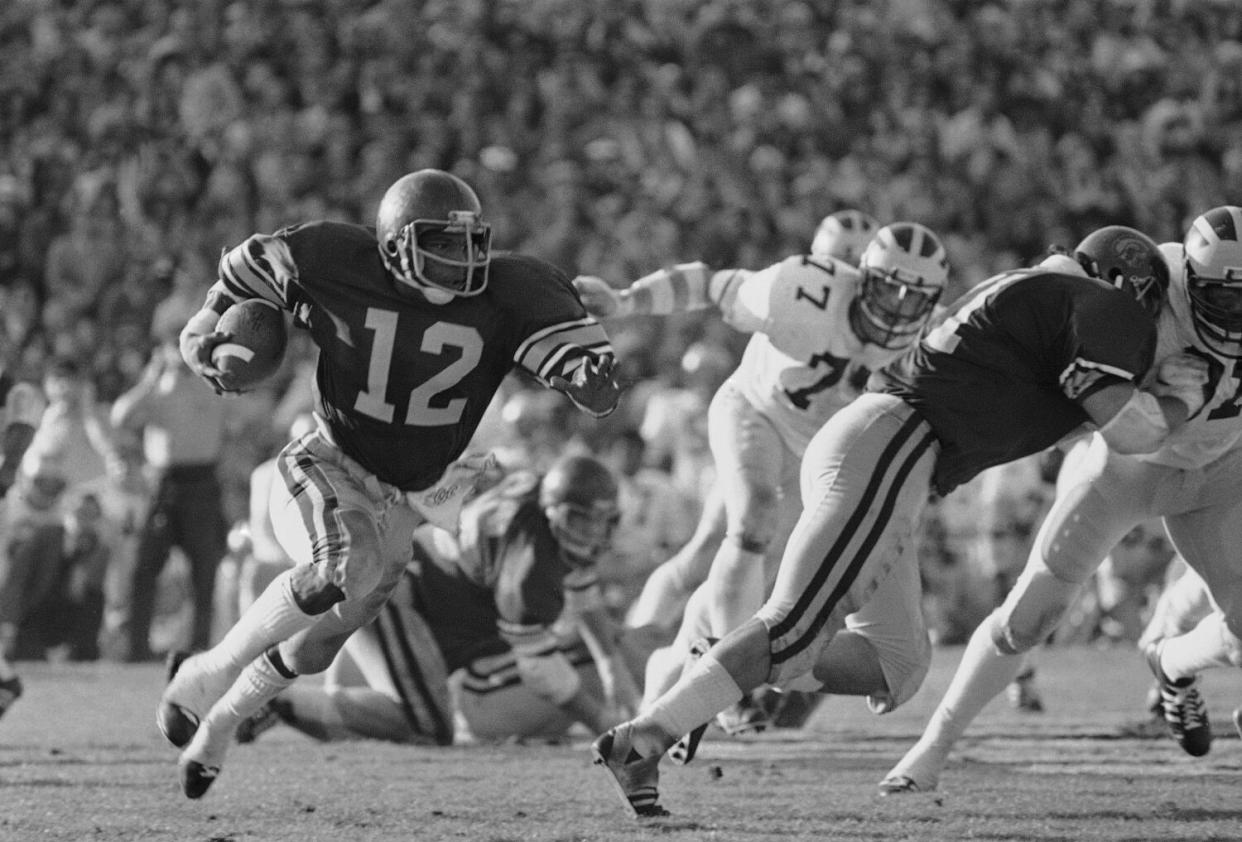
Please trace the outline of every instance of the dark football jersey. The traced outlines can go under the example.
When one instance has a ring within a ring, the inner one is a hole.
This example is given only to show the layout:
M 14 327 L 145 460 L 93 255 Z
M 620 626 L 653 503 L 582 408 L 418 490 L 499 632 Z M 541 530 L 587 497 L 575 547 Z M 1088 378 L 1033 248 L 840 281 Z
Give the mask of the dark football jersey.
M 594 569 L 581 570 L 566 563 L 538 502 L 539 476 L 523 471 L 512 474 L 463 508 L 460 532 L 453 552 L 426 551 L 416 542 L 416 557 L 421 565 L 415 588 L 416 608 L 429 623 L 450 670 L 465 666 L 476 657 L 502 653 L 512 647 L 538 651 L 556 648 L 550 629 L 563 612 L 567 587 L 581 587 L 584 572 L 594 582 Z
M 487 289 L 482 294 L 437 305 L 398 289 L 379 256 L 373 231 L 361 226 L 319 221 L 288 228 L 271 235 L 255 235 L 221 257 L 219 282 L 212 289 L 227 302 L 263 296 L 293 313 L 296 325 L 309 331 L 319 349 L 316 389 L 317 410 L 340 448 L 379 478 L 406 490 L 421 490 L 435 483 L 446 467 L 463 452 L 501 381 L 517 365 L 546 383 L 553 374 L 568 377 L 588 358 L 612 352 L 603 328 L 586 314 L 567 276 L 548 262 L 508 253 L 493 255 Z
M 1124 381 L 1138 381 L 1152 364 L 1156 346 L 1155 323 L 1131 296 L 1101 281 L 1034 268 L 1003 273 L 975 287 L 948 308 L 943 318 L 911 351 L 871 376 L 869 390 L 896 395 L 916 408 L 933 429 L 941 448 L 932 483 L 942 495 L 987 468 L 1042 451 L 1088 420 L 1080 401 L 1102 387 Z

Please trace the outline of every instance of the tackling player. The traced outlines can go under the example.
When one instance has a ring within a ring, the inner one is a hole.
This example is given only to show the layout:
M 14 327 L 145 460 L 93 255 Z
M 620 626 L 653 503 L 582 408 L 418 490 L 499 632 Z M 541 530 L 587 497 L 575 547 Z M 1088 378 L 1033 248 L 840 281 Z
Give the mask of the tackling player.
M 609 548 L 619 517 L 617 481 L 602 463 L 586 455 L 560 458 L 543 476 L 519 470 L 462 507 L 459 535 L 428 525 L 415 530 L 415 557 L 379 618 L 352 635 L 329 673 L 328 688 L 294 685 L 269 704 L 277 719 L 320 739 L 363 737 L 446 746 L 454 741 L 454 711 L 450 702 L 449 675 L 458 683 L 458 707 L 473 738 L 486 739 L 561 735 L 575 721 L 597 730 L 616 724 L 619 709 L 636 709 L 637 689 L 619 652 L 598 584 L 597 559 Z M 362 682 L 337 678 L 345 672 L 358 673 Z
M 1196 673 L 1211 666 L 1242 666 L 1242 582 L 1237 575 L 1236 548 L 1242 544 L 1242 345 L 1242 208 L 1222 205 L 1196 218 L 1181 243 L 1160 246 L 1172 271 L 1168 305 L 1160 312 L 1158 359 L 1191 359 L 1208 372 L 1206 385 L 1187 395 L 1203 405 L 1154 452 L 1125 454 L 1109 448 L 1108 426 L 1065 461 L 1052 509 L 1042 525 L 1024 571 L 1003 605 L 991 614 L 973 634 L 953 680 L 921 738 L 879 784 L 888 793 L 934 790 L 950 750 L 980 709 L 1012 678 L 1021 654 L 1048 637 L 1094 570 L 1120 538 L 1141 522 L 1161 515 L 1170 538 L 1188 565 L 1202 576 L 1223 612 L 1213 612 L 1187 634 L 1152 642 L 1145 654 L 1160 686 L 1164 716 L 1174 737 L 1188 754 L 1203 755 L 1210 749 L 1211 731 L 1196 685 Z
M 650 274 L 620 293 L 592 279 L 576 279 L 586 305 L 595 315 L 635 312 L 668 312 L 678 301 L 716 303 L 729 325 L 754 333 L 736 371 L 717 392 L 709 411 L 709 430 L 727 526 L 704 583 L 690 597 L 676 639 L 669 650 L 655 652 L 649 665 L 643 699 L 650 703 L 673 684 L 698 638 L 721 638 L 760 608 L 770 583 L 765 556 L 774 541 L 781 545 L 798 512 L 797 470 L 808 441 L 832 414 L 858 396 L 870 370 L 883 366 L 905 351 L 924 327 L 948 279 L 944 249 L 932 232 L 917 223 L 899 222 L 877 230 L 862 251 L 858 266 L 814 249 L 828 247 L 819 233 L 810 256 L 792 256 L 760 272 L 731 269 L 712 272 L 698 262 Z M 764 727 L 766 714 L 746 700 L 717 718 L 724 731 L 735 734 Z M 839 646 L 866 646 L 871 620 L 865 615 L 853 619 Z M 861 688 L 851 679 L 825 692 L 865 693 L 875 688 L 874 681 Z M 908 640 L 924 639 L 922 625 L 909 630 Z M 674 755 L 687 762 L 695 750 L 690 746 Z M 854 254 L 847 238 L 840 251 Z M 689 295 L 680 295 L 678 285 L 688 287 Z M 847 229 L 861 232 L 867 228 L 857 224 Z
M 214 328 L 227 307 L 247 298 L 262 298 L 293 314 L 294 324 L 308 331 L 317 348 L 316 431 L 288 444 L 279 459 L 280 482 L 273 484 L 272 519 L 278 536 L 297 566 L 278 576 L 215 647 L 170 667 L 171 679 L 159 704 L 157 723 L 170 743 L 183 749 L 179 764 L 182 789 L 191 798 L 201 797 L 217 777 L 236 726 L 300 675 L 325 671 L 349 634 L 375 617 L 396 586 L 409 559 L 412 529 L 429 517 L 452 527 L 461 504 L 492 460 L 453 461 L 461 456 L 502 379 L 520 367 L 597 418 L 614 410 L 619 397 L 611 346 L 603 328 L 584 311 L 568 278 L 554 266 L 533 257 L 491 251 L 491 232 L 475 193 L 461 178 L 429 168 L 405 175 L 390 186 L 379 204 L 375 229 L 323 220 L 252 236 L 225 254 L 204 307 L 188 321 L 181 334 L 181 354 L 194 371 L 211 382 L 222 373 L 211 364 L 211 350 L 229 337 Z
M 970 290 L 910 351 L 871 377 L 866 393 L 832 416 L 809 444 L 801 468 L 803 512 L 787 544 L 771 596 L 756 615 L 713 646 L 645 713 L 602 734 L 591 747 L 596 761 L 606 769 L 630 809 L 638 815 L 663 815 L 658 799 L 659 759 L 674 743 L 763 682 L 812 690 L 833 679 L 823 660 L 847 616 L 865 605 L 885 578 L 911 583 L 898 615 L 878 618 L 898 628 L 922 625 L 915 532 L 930 491 L 945 495 L 984 469 L 1044 450 L 1089 422 L 1099 427 L 1107 444 L 1128 452 L 1150 452 L 1202 405 L 1206 365 L 1178 382 L 1139 389 L 1138 382 L 1152 364 L 1156 347 L 1154 316 L 1163 305 L 1168 276 L 1156 244 L 1135 230 L 1113 226 L 1085 239 L 1077 254 L 1095 278 L 1037 268 L 1002 273 Z M 931 645 L 924 637 L 902 664 L 891 656 L 883 671 L 873 652 L 857 651 L 852 666 L 884 677 L 888 711 L 910 698 L 926 675 Z M 930 244 L 910 243 L 914 253 L 926 253 Z

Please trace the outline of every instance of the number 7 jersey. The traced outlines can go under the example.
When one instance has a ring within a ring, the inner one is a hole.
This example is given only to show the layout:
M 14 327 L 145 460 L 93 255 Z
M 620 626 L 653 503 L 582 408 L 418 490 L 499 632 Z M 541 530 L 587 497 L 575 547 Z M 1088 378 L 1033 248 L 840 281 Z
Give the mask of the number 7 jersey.
M 504 376 L 518 366 L 546 384 L 554 374 L 568 378 L 586 359 L 612 353 L 605 330 L 585 312 L 567 276 L 556 267 L 536 258 L 504 253 L 493 255 L 486 291 L 437 306 L 397 287 L 382 263 L 372 231 L 361 226 L 332 222 L 313 222 L 286 228 L 272 235 L 256 234 L 223 255 L 208 301 L 216 306 L 258 296 L 293 313 L 295 325 L 308 330 L 319 351 L 315 389 L 316 409 L 341 450 L 384 481 L 405 490 L 421 490 L 435 483 L 449 463 L 462 454 Z

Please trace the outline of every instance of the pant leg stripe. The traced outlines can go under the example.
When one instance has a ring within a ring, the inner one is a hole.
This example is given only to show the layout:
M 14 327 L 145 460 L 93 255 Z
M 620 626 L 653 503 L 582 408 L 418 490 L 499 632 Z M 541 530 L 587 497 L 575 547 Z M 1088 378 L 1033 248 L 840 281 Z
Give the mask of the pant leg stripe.
M 410 644 L 401 621 L 400 609 L 389 601 L 381 612 L 381 629 L 387 622 L 393 625 L 392 634 L 380 634 L 381 643 L 391 674 L 399 678 L 398 685 L 406 715 L 418 734 L 432 735 L 439 744 L 450 744 L 453 736 L 452 724 L 438 705 L 436 695 L 431 691 L 416 654 Z M 422 722 L 419 713 L 425 713 L 429 722 Z M 399 657 L 401 664 L 395 663 Z
M 884 531 L 909 474 L 935 440 L 933 434 L 928 432 L 901 465 L 868 534 L 835 587 L 823 604 L 805 633 L 787 647 L 772 654 L 772 663 L 781 663 L 796 655 L 810 645 L 827 622 L 832 612 L 854 582 Z M 832 561 L 825 559 L 828 567 L 833 565 Z
M 869 511 L 898 454 L 922 423 L 920 416 L 912 414 L 903 423 L 886 446 L 878 459 L 867 486 L 859 499 L 842 532 L 828 551 L 819 568 L 787 617 L 782 620 L 770 629 L 769 635 L 772 641 L 788 633 L 807 610 L 831 573 L 834 564 L 852 540 Z
M 311 548 L 315 558 L 297 561 L 314 561 L 319 559 L 326 550 L 329 555 L 339 553 L 345 545 L 345 530 L 338 517 L 333 516 L 331 528 L 326 515 L 328 511 L 336 512 L 339 500 L 331 481 L 312 456 L 305 452 L 286 453 L 278 462 L 279 471 L 297 505 L 308 534 L 317 536 L 318 543 Z

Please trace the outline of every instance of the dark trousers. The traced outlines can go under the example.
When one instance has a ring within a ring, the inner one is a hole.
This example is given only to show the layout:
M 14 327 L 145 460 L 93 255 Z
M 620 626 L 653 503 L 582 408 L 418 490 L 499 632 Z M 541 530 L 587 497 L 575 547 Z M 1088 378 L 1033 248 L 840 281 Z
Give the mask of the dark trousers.
M 213 465 L 174 466 L 166 472 L 155 491 L 150 512 L 140 532 L 134 569 L 130 581 L 129 616 L 127 625 L 129 657 L 135 661 L 150 658 L 149 637 L 156 595 L 156 582 L 174 546 L 182 549 L 189 562 L 193 595 L 193 621 L 190 647 L 197 649 L 208 648 L 210 642 L 215 572 L 227 549 L 227 524 L 223 513 L 221 488 Z

